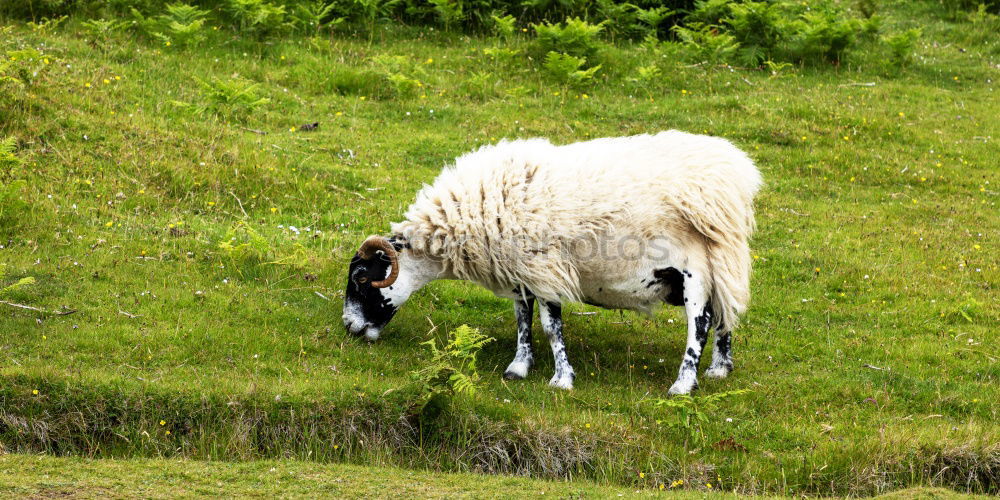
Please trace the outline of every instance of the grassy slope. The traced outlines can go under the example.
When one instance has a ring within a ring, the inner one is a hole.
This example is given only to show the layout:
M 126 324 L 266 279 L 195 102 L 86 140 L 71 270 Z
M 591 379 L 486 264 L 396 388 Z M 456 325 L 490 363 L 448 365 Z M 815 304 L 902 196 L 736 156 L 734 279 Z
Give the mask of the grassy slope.
M 26 178 L 31 211 L 4 221 L 1 257 L 12 277 L 35 275 L 40 284 L 6 299 L 52 309 L 68 304 L 77 314 L 45 317 L 7 308 L 0 312 L 0 414 L 0 444 L 11 450 L 252 459 L 290 455 L 304 459 L 526 473 L 652 486 L 682 478 L 699 487 L 712 480 L 743 491 L 851 493 L 930 483 L 995 492 L 1000 468 L 997 368 L 997 202 L 996 135 L 1000 105 L 994 90 L 996 47 L 974 42 L 969 26 L 932 21 L 910 69 L 881 68 L 875 52 L 837 69 L 805 69 L 774 78 L 762 72 L 707 70 L 663 59 L 664 78 L 647 86 L 627 82 L 635 67 L 659 59 L 641 46 L 614 52 L 609 78 L 584 94 L 549 84 L 525 62 L 493 63 L 482 51 L 498 42 L 423 31 L 381 31 L 378 44 L 341 36 L 315 45 L 299 38 L 263 44 L 228 39 L 221 32 L 201 50 L 157 46 L 121 37 L 95 48 L 77 37 L 75 27 L 39 34 L 17 25 L 10 44 L 44 42 L 51 59 L 29 101 L 0 131 L 20 137 L 27 165 L 4 178 Z M 748 451 L 690 443 L 687 430 L 666 425 L 648 399 L 666 396 L 685 341 L 679 311 L 669 309 L 651 318 L 571 306 L 566 318 L 570 356 L 580 377 L 572 394 L 546 388 L 552 364 L 541 344 L 539 365 L 527 381 L 506 384 L 498 377 L 513 351 L 511 306 L 467 283 L 436 283 L 418 295 L 401 312 L 380 342 L 370 346 L 342 334 L 337 301 L 348 256 L 366 234 L 383 232 L 450 157 L 502 137 L 545 136 L 559 142 L 671 128 L 728 136 L 755 156 L 769 184 L 759 200 L 754 306 L 736 337 L 737 372 L 725 381 L 702 381 L 705 394 L 749 388 L 752 393 L 728 399 L 703 427 L 708 445 L 730 436 Z M 399 418 L 400 389 L 421 360 L 419 342 L 466 322 L 499 339 L 482 353 L 486 387 L 472 400 L 462 401 L 442 433 L 416 432 Z M 169 101 L 201 102 L 197 80 L 237 75 L 259 83 L 271 102 L 237 123 L 192 114 Z M 411 98 L 392 98 L 372 76 L 343 77 L 342 67 L 369 68 L 377 54 L 403 55 L 424 86 Z M 262 254 L 234 261 L 217 247 L 243 219 L 268 242 Z M 891 24 L 905 25 L 910 15 L 935 20 L 930 12 L 889 12 Z M 289 132 L 290 126 L 321 121 L 315 133 Z M 295 236 L 287 226 L 321 230 L 315 237 Z M 486 89 L 470 83 L 477 72 L 490 72 Z

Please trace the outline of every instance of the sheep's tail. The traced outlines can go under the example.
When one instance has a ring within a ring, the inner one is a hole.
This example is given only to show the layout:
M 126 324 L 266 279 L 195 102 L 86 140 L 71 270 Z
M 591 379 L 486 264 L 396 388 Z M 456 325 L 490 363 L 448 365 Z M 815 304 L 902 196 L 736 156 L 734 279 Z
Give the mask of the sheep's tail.
M 749 246 L 749 240 L 755 228 L 753 198 L 762 182 L 758 172 L 748 158 L 740 171 L 730 172 L 728 177 L 715 177 L 692 183 L 681 193 L 675 193 L 672 202 L 694 229 L 704 237 L 708 264 L 710 272 L 711 302 L 714 312 L 713 327 L 728 331 L 736 328 L 740 317 L 748 308 L 750 297 L 751 256 Z
M 751 261 L 748 244 L 744 243 L 741 248 L 729 248 L 710 242 L 708 246 L 708 257 L 712 272 L 711 284 L 712 288 L 711 299 L 714 314 L 713 321 L 713 327 L 726 331 L 732 331 L 738 324 L 740 317 L 744 314 L 748 307 L 750 299 L 750 290 L 749 286 L 751 270 Z

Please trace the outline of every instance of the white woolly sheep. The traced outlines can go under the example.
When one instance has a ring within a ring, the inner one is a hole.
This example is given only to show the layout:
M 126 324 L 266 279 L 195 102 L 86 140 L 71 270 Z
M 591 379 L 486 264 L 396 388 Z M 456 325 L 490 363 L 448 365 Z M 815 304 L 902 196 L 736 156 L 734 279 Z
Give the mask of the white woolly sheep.
M 754 229 L 753 199 L 763 180 L 749 157 L 724 139 L 673 131 L 656 134 L 594 140 L 559 146 L 542 139 L 503 141 L 462 156 L 419 193 L 402 221 L 391 225 L 391 238 L 372 236 L 365 241 L 351 262 L 342 318 L 348 330 L 373 342 L 407 297 L 434 278 L 471 280 L 501 296 L 513 299 L 518 325 L 516 355 L 504 373 L 507 379 L 524 379 L 532 363 L 531 326 L 534 300 L 540 301 L 540 318 L 555 357 L 554 387 L 572 389 L 575 372 L 568 361 L 562 336 L 561 303 L 571 300 L 604 307 L 649 312 L 662 302 L 686 306 L 688 345 L 670 394 L 686 394 L 697 386 L 697 367 L 710 330 L 715 330 L 715 349 L 706 377 L 726 377 L 734 366 L 730 355 L 731 333 L 748 304 L 751 266 L 748 241 Z

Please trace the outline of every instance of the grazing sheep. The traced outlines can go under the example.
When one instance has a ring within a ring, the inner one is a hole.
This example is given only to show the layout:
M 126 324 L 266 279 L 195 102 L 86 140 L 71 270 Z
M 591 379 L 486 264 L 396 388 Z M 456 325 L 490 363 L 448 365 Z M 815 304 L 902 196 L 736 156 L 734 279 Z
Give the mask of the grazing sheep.
M 748 241 L 754 229 L 753 199 L 763 180 L 749 157 L 724 139 L 668 131 L 653 135 L 607 138 L 559 146 L 542 139 L 504 141 L 464 155 L 421 190 L 402 221 L 391 225 L 392 237 L 369 236 L 351 261 L 343 314 L 346 329 L 373 341 L 411 294 L 433 279 L 467 279 L 514 301 L 518 327 L 516 354 L 505 373 L 506 379 L 523 379 L 533 363 L 531 336 L 532 309 L 536 300 L 540 302 L 540 318 L 555 357 L 555 373 L 549 385 L 571 390 L 575 373 L 567 358 L 562 333 L 561 304 L 570 300 L 604 307 L 649 312 L 662 302 L 685 306 L 688 326 L 687 349 L 670 394 L 685 394 L 697 387 L 696 370 L 710 330 L 715 330 L 715 350 L 706 376 L 720 378 L 732 371 L 731 333 L 748 304 L 751 264 Z

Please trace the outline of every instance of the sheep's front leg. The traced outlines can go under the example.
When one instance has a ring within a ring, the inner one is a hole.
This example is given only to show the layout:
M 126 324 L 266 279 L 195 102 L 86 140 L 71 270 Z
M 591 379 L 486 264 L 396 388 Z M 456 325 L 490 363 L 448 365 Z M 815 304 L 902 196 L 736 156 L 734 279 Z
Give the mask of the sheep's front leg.
M 678 378 L 669 390 L 669 394 L 687 394 L 698 386 L 697 379 L 697 372 L 700 358 L 706 344 L 712 321 L 713 313 L 704 282 L 700 274 L 693 274 L 685 272 L 684 297 L 688 330 L 687 347 L 680 366 Z
M 505 370 L 504 377 L 509 380 L 519 380 L 525 378 L 529 369 L 533 364 L 532 339 L 532 323 L 533 307 L 535 299 L 531 296 L 514 299 L 515 314 L 517 323 L 517 345 L 514 359 Z
M 540 309 L 540 319 L 542 323 L 543 329 L 548 337 L 554 358 L 555 366 L 555 372 L 549 383 L 550 386 L 565 389 L 572 389 L 575 373 L 567 358 L 563 337 L 563 325 L 561 317 L 561 305 L 556 303 L 542 301 Z

